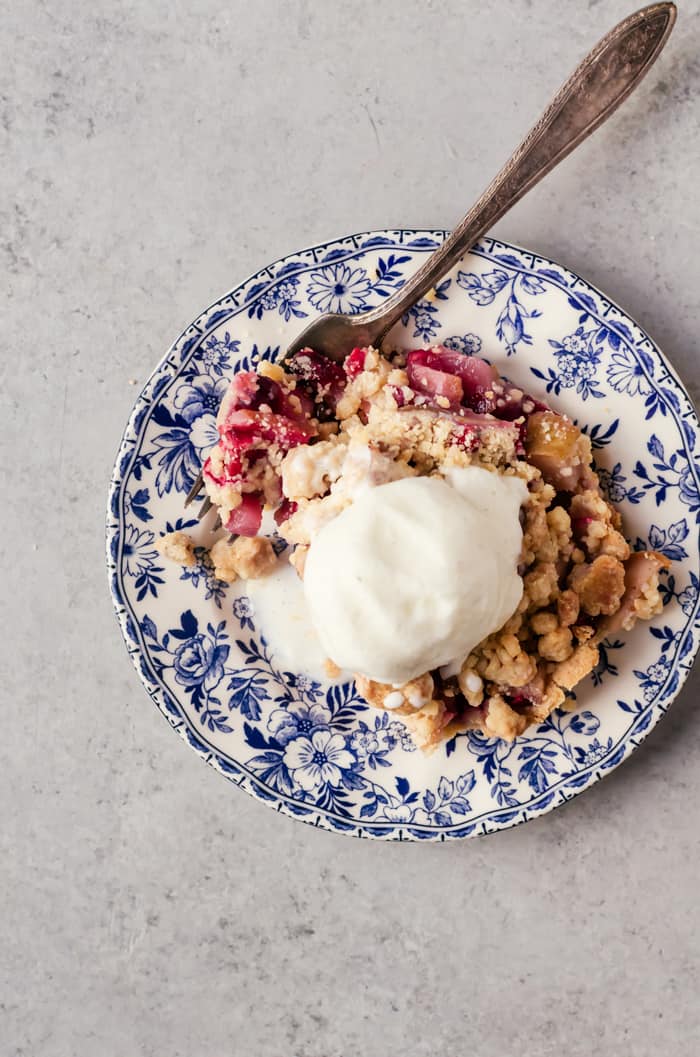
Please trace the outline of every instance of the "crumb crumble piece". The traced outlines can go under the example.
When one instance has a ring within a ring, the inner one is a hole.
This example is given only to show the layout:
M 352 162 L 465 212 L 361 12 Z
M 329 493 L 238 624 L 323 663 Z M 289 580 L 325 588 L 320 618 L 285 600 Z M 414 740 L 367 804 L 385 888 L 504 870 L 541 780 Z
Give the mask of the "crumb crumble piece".
M 228 583 L 235 582 L 239 577 L 243 579 L 257 579 L 268 575 L 276 565 L 277 559 L 270 540 L 264 537 L 239 537 L 232 543 L 224 538 L 217 541 L 209 551 L 216 578 Z
M 490 697 L 484 723 L 485 733 L 509 741 L 522 734 L 529 724 L 528 718 L 524 715 L 519 714 L 511 708 L 500 694 L 496 693 Z
M 190 567 L 195 565 L 197 560 L 194 551 L 194 540 L 187 533 L 180 531 L 175 531 L 161 536 L 156 542 L 156 547 L 160 554 L 167 559 L 183 566 Z
M 614 613 L 619 607 L 624 590 L 624 566 L 619 560 L 609 555 L 600 555 L 591 563 L 583 563 L 576 566 L 570 575 L 569 582 L 571 587 L 579 597 L 581 608 L 590 616 L 608 615 Z

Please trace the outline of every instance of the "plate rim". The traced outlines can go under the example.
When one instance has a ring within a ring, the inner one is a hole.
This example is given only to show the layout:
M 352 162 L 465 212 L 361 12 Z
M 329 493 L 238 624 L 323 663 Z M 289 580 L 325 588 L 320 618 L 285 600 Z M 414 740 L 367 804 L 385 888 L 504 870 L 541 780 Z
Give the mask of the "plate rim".
M 126 469 L 124 455 L 132 452 L 137 443 L 128 438 L 141 411 L 157 401 L 175 380 L 187 357 L 204 335 L 199 325 L 228 299 L 240 310 L 246 302 L 236 303 L 235 295 L 256 281 L 268 280 L 271 286 L 279 281 L 278 269 L 296 257 L 347 246 L 347 257 L 336 256 L 331 263 L 338 263 L 376 248 L 366 240 L 379 240 L 423 252 L 438 245 L 449 233 L 443 229 L 386 228 L 344 235 L 294 251 L 253 272 L 210 303 L 168 347 L 147 378 L 137 396 L 121 436 L 110 479 L 105 536 L 108 582 L 115 613 L 128 654 L 147 693 L 172 728 L 198 752 L 216 771 L 243 788 L 250 795 L 287 816 L 327 830 L 372 839 L 427 843 L 486 835 L 506 829 L 548 813 L 588 789 L 623 763 L 653 730 L 680 692 L 694 664 L 681 668 L 677 661 L 668 674 L 678 673 L 678 684 L 665 698 L 663 685 L 644 713 L 651 716 L 646 728 L 635 736 L 630 727 L 610 751 L 610 758 L 602 772 L 599 765 L 592 766 L 578 788 L 547 790 L 532 797 L 528 804 L 511 810 L 497 809 L 499 814 L 467 823 L 457 823 L 444 827 L 394 821 L 363 823 L 357 820 L 341 820 L 318 808 L 300 804 L 296 807 L 240 765 L 234 766 L 216 756 L 216 750 L 197 744 L 199 732 L 193 736 L 187 718 L 177 706 L 180 723 L 176 723 L 165 699 L 171 696 L 142 670 L 142 652 L 127 629 L 130 619 L 110 550 L 120 524 L 113 514 L 114 500 L 119 495 Z M 488 235 L 474 246 L 477 257 L 492 258 L 495 249 L 511 250 L 522 256 L 560 270 L 566 277 L 599 297 L 608 312 L 612 308 L 633 325 L 653 349 L 670 379 L 688 402 L 690 416 L 683 419 L 691 423 L 696 435 L 700 435 L 697 410 L 679 373 L 647 331 L 620 306 L 584 276 L 542 254 Z M 176 374 L 155 393 L 148 392 L 165 365 L 173 368 Z M 693 639 L 693 661 L 700 645 L 700 630 L 694 629 L 692 615 L 688 623 Z M 300 274 L 315 265 L 300 261 Z M 432 240 L 433 246 L 416 244 L 422 240 Z M 547 803 L 538 807 L 538 801 L 550 797 Z M 409 235 L 414 241 L 413 245 L 403 241 Z M 176 363 L 170 361 L 176 351 L 179 357 Z M 219 326 L 223 318 L 208 327 Z M 650 382 L 655 390 L 659 383 Z

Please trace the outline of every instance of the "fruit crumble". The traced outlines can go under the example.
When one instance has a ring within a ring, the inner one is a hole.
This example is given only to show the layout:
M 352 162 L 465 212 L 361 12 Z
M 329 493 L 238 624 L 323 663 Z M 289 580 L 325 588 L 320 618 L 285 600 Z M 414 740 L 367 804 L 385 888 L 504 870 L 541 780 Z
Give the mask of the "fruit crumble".
M 357 690 L 372 706 L 399 714 L 419 748 L 429 749 L 460 731 L 474 729 L 509 741 L 565 704 L 570 691 L 596 666 L 600 640 L 660 612 L 659 574 L 669 561 L 655 552 L 632 552 L 621 531 L 621 516 L 604 496 L 592 462 L 590 440 L 572 421 L 508 381 L 487 361 L 440 346 L 384 356 L 374 349 L 355 348 L 341 366 L 309 348 L 294 355 L 283 366 L 263 363 L 257 372 L 240 372 L 233 378 L 217 417 L 219 440 L 203 466 L 204 484 L 225 529 L 239 539 L 233 545 L 217 543 L 212 554 L 218 570 L 244 576 L 264 574 L 274 557 L 259 537 L 263 508 L 271 508 L 281 534 L 292 547 L 291 561 L 302 578 L 309 551 L 318 534 L 369 489 L 420 476 L 450 481 L 450 475 L 472 466 L 522 483 L 522 545 L 516 571 L 522 582 L 521 598 L 507 620 L 470 649 L 457 665 L 442 665 L 397 685 L 355 672 Z

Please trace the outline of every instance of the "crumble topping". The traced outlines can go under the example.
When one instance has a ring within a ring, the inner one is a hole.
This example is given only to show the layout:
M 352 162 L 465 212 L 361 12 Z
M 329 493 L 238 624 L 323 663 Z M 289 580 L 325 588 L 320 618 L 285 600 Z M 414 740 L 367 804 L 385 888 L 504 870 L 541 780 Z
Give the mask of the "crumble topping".
M 156 542 L 156 548 L 163 557 L 183 566 L 189 567 L 196 564 L 196 558 L 194 552 L 194 541 L 189 535 L 181 531 L 174 531 L 159 538 Z
M 257 579 L 269 574 L 278 562 L 271 542 L 265 537 L 241 537 L 232 542 L 224 538 L 217 541 L 212 547 L 209 552 L 214 569 L 214 574 L 217 579 L 230 583 L 239 578 L 246 579 Z
M 240 537 L 234 540 L 225 537 L 218 539 L 206 552 L 216 578 L 226 583 L 232 583 L 239 579 L 257 579 L 269 574 L 278 562 L 270 540 L 264 537 Z M 194 552 L 195 543 L 188 534 L 179 531 L 166 534 L 156 542 L 157 549 L 164 557 L 180 565 L 193 566 L 198 562 Z
M 288 452 L 281 464 L 282 489 L 285 496 L 291 499 L 302 500 L 324 495 L 341 475 L 347 452 L 347 445 L 340 443 L 341 437 L 333 441 L 329 439 L 321 441 L 313 446 L 299 446 Z

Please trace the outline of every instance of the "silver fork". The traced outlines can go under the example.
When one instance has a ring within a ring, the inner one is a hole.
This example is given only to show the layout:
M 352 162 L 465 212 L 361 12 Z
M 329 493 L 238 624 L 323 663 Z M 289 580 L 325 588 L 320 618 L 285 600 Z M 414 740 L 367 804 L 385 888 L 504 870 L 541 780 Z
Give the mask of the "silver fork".
M 589 52 L 555 96 L 538 121 L 476 202 L 449 236 L 402 287 L 376 309 L 357 315 L 323 314 L 307 326 L 289 346 L 283 360 L 304 348 L 310 347 L 340 363 L 354 347 L 380 346 L 387 333 L 412 306 L 424 296 L 503 215 L 607 118 L 634 89 L 659 55 L 675 23 L 677 11 L 674 2 L 661 2 L 642 8 L 618 24 Z M 201 491 L 203 480 L 201 471 L 185 501 L 186 507 Z M 198 516 L 203 517 L 213 505 L 206 497 Z

